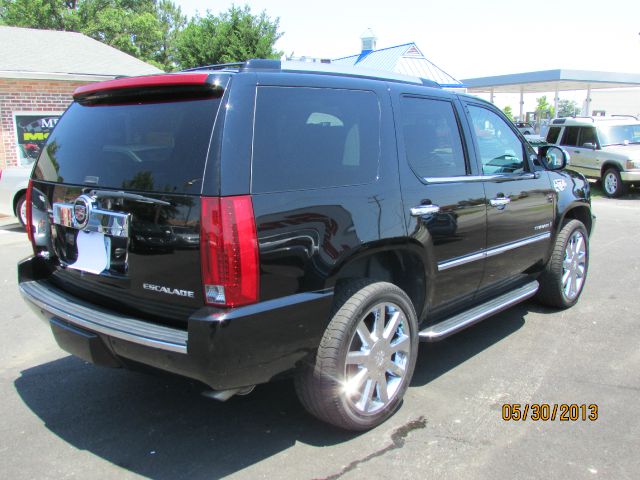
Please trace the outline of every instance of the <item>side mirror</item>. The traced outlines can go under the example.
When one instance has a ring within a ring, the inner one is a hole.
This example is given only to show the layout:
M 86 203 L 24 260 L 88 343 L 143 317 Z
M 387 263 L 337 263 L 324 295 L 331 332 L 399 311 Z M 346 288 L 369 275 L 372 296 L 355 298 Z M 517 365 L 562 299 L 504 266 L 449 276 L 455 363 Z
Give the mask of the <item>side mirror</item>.
M 591 150 L 596 150 L 596 144 L 589 142 L 585 143 L 584 143 L 582 147 L 584 148 L 593 149 Z
M 538 157 L 546 169 L 551 170 L 563 170 L 571 159 L 566 151 L 559 147 L 551 145 L 552 146 L 543 146 L 538 149 Z

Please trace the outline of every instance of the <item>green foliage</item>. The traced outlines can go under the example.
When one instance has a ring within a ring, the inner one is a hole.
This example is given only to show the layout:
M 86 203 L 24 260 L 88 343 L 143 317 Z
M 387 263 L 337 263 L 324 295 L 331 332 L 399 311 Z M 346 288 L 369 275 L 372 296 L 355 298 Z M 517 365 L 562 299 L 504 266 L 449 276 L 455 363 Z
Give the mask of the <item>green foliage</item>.
M 513 114 L 512 107 L 507 105 L 502 110 L 505 115 L 510 120 L 513 122 L 514 120 Z
M 0 24 L 4 25 L 21 27 L 45 29 L 60 30 L 71 30 L 76 26 L 75 17 L 75 1 L 47 0 L 0 0 Z
M 536 99 L 537 103 L 536 111 L 538 119 L 547 118 L 547 114 L 550 118 L 554 118 L 554 107 L 549 104 L 546 96 L 542 96 Z
M 279 25 L 279 18 L 271 20 L 264 11 L 258 15 L 252 15 L 249 5 L 242 8 L 232 6 L 228 11 L 216 16 L 208 11 L 205 17 L 196 17 L 190 21 L 178 38 L 177 47 L 177 60 L 182 68 L 186 68 L 210 64 L 229 63 L 243 61 L 252 58 L 279 58 L 281 53 L 273 49 L 275 42 L 283 35 L 278 31 Z
M 576 115 L 580 115 L 582 110 L 579 106 L 578 103 L 572 100 L 559 100 L 558 105 L 558 117 L 567 117 Z
M 180 8 L 171 0 L 0 0 L 0 24 L 32 28 L 77 31 L 167 71 L 214 63 L 229 63 L 254 58 L 278 58 L 281 54 L 272 48 L 282 34 L 278 31 L 279 19 L 271 20 L 265 12 L 253 16 L 249 6 L 233 7 L 217 16 L 208 11 L 205 17 L 196 17 L 188 23 Z

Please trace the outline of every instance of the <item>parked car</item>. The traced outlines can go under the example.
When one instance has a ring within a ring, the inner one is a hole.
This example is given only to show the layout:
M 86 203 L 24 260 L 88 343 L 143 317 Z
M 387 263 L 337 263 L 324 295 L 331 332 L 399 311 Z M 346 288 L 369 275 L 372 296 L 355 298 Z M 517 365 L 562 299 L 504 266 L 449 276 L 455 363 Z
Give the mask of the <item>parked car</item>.
M 628 186 L 632 184 L 640 184 L 640 121 L 634 116 L 611 116 L 607 117 L 575 117 L 555 119 L 552 123 L 546 137 L 548 143 L 563 146 L 569 150 L 571 157 L 570 168 L 581 173 L 587 177 L 601 181 L 604 192 L 608 197 L 619 197 L 625 194 Z
M 213 389 L 207 394 L 221 400 L 251 391 L 255 385 L 293 376 L 300 401 L 316 417 L 344 429 L 365 430 L 380 424 L 398 409 L 415 368 L 419 341 L 438 341 L 530 297 L 557 308 L 574 306 L 583 291 L 589 263 L 589 236 L 593 228 L 588 183 L 581 174 L 563 170 L 568 158 L 562 148 L 546 146 L 537 155 L 510 121 L 495 106 L 478 98 L 446 91 L 423 79 L 322 65 L 253 60 L 235 66 L 205 67 L 182 73 L 119 79 L 78 88 L 72 104 L 49 137 L 32 175 L 33 192 L 46 204 L 29 203 L 28 219 L 48 218 L 48 245 L 34 244 L 34 255 L 19 264 L 19 289 L 29 305 L 49 324 L 60 347 L 97 365 L 120 367 L 150 366 L 196 379 Z M 176 248 L 157 256 L 133 247 L 141 225 L 176 234 L 176 244 L 189 245 L 197 239 L 197 248 Z M 120 155 L 155 150 L 159 155 Z M 182 236 L 199 225 L 197 236 Z
M 518 130 L 524 135 L 534 135 L 535 133 L 535 127 L 531 124 L 527 122 L 515 122 L 515 124 Z
M 0 170 L 0 213 L 17 217 L 20 223 L 24 226 L 26 223 L 26 196 L 29 179 L 33 165 L 21 167 L 12 167 Z

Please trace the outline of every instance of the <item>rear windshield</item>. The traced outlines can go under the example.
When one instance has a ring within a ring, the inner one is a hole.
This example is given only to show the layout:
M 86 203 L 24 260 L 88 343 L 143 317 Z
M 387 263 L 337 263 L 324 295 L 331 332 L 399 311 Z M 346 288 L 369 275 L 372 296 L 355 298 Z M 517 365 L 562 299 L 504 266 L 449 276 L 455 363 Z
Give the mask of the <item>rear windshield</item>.
M 192 99 L 169 102 L 85 105 L 75 102 L 63 116 L 49 138 L 36 167 L 36 177 L 43 180 L 71 184 L 130 190 L 181 193 L 197 193 L 201 191 L 205 164 L 213 125 L 220 102 L 219 98 Z

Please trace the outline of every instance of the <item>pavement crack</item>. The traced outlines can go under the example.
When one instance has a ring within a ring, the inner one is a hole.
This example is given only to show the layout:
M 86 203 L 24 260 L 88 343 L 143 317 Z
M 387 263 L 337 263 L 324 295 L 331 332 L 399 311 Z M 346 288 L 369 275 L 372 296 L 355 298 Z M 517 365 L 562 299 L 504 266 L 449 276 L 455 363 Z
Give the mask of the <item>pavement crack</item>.
M 426 428 L 427 421 L 422 416 L 417 419 L 413 420 L 398 428 L 391 434 L 391 443 L 385 447 L 372 453 L 361 459 L 355 460 L 350 463 L 339 472 L 327 477 L 319 478 L 314 480 L 336 480 L 363 464 L 373 459 L 384 455 L 391 451 L 402 448 L 405 444 L 405 440 L 408 435 L 415 430 Z

